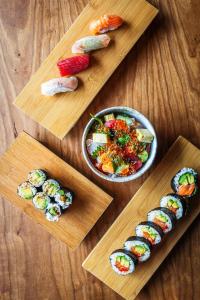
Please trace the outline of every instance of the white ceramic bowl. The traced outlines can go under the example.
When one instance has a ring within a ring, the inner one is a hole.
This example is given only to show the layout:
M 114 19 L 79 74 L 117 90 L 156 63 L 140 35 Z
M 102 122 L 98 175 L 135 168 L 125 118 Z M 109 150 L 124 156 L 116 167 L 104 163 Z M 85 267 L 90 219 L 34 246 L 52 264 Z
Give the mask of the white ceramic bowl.
M 151 149 L 149 157 L 146 163 L 135 173 L 131 175 L 122 177 L 116 176 L 109 176 L 101 172 L 97 169 L 95 167 L 89 157 L 86 146 L 86 140 L 91 127 L 95 121 L 94 119 L 91 119 L 87 124 L 84 130 L 82 138 L 82 150 L 84 158 L 86 161 L 91 170 L 97 175 L 106 180 L 114 182 L 127 182 L 135 179 L 143 175 L 151 166 L 152 165 L 156 155 L 157 149 L 157 139 L 155 131 L 151 123 L 150 122 L 144 115 L 137 111 L 131 108 L 127 107 L 119 106 L 115 106 L 117 107 L 113 107 L 105 109 L 99 112 L 94 116 L 97 117 L 102 117 L 107 114 L 114 113 L 114 114 L 119 113 L 127 114 L 129 116 L 134 118 L 138 121 L 154 135 L 154 139 L 151 146 Z

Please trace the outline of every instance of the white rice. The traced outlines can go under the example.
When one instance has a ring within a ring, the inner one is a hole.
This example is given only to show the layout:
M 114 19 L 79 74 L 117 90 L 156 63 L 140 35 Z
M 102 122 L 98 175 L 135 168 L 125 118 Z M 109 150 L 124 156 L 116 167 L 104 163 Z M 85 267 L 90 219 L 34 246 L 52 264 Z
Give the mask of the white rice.
M 143 233 L 143 231 L 148 231 L 149 227 L 150 228 L 152 232 L 156 235 L 155 239 L 154 244 L 155 245 L 160 243 L 162 238 L 161 237 L 158 231 L 153 228 L 153 227 L 146 225 L 139 225 L 141 224 L 137 225 L 135 231 L 136 229 L 136 235 L 140 237 L 145 237 Z
M 145 243 L 141 241 L 133 240 L 135 241 L 126 241 L 124 245 L 124 248 L 129 251 L 131 252 L 131 248 L 135 246 L 143 246 L 147 249 L 145 253 L 142 256 L 138 257 L 137 257 L 139 262 L 143 262 L 147 260 L 150 256 L 150 250 L 149 246 Z
M 121 275 L 126 275 L 134 272 L 135 268 L 135 265 L 133 261 L 129 256 L 124 253 L 119 251 L 119 252 L 114 253 L 110 255 L 110 262 L 113 270 L 117 273 Z M 121 272 L 115 265 L 116 261 L 116 257 L 119 256 L 125 256 L 128 261 L 129 261 L 130 265 L 129 270 L 126 272 Z
M 167 218 L 167 220 L 166 224 L 168 228 L 163 230 L 163 231 L 165 234 L 171 231 L 173 226 L 171 220 L 167 214 L 160 210 L 152 210 L 154 211 L 150 211 L 147 215 L 148 222 L 149 221 L 154 222 L 154 218 L 155 220 L 156 216 L 161 215 Z
M 61 216 L 61 211 L 59 205 L 51 203 L 50 203 L 47 208 L 45 213 L 47 220 L 52 222 L 56 222 L 58 221 L 60 216 Z M 53 207 L 55 207 L 55 205 L 58 209 L 59 213 L 59 215 L 53 216 L 50 214 L 48 210 Z
M 177 204 L 179 208 L 176 211 L 176 215 L 175 213 L 177 220 L 181 218 L 183 215 L 183 207 L 181 202 L 178 198 L 173 196 L 174 195 L 168 195 L 163 197 L 162 197 L 160 202 L 160 206 L 163 207 L 170 209 L 171 208 L 167 206 L 169 205 L 167 204 L 170 199 L 173 199 L 171 200 L 176 201 Z

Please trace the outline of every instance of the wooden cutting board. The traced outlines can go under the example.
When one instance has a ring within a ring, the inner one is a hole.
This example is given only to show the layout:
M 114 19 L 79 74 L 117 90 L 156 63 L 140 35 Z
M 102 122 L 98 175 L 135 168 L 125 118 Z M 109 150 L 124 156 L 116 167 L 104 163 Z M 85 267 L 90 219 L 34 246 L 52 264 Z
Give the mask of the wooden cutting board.
M 73 126 L 111 75 L 151 22 L 158 12 L 157 9 L 144 0 L 111 0 L 107 1 L 99 0 L 92 0 L 89 3 L 69 29 L 68 31 L 50 54 L 19 95 L 14 103 L 17 107 L 33 119 L 50 131 L 56 136 L 62 140 L 64 137 Z M 80 84 L 78 88 L 75 92 L 71 93 L 58 94 L 52 97 L 42 96 L 40 90 L 41 83 L 53 78 L 60 76 L 56 64 L 59 59 L 72 56 L 71 49 L 72 44 L 78 39 L 85 36 L 90 35 L 88 27 L 92 20 L 106 13 L 119 15 L 127 22 L 119 29 L 109 33 L 112 40 L 108 48 L 97 51 L 92 53 L 91 66 L 85 71 L 78 74 Z
M 13 204 L 18 207 L 37 222 L 45 227 L 48 232 L 52 234 L 55 238 L 59 239 L 67 244 L 71 248 L 76 248 L 81 242 L 108 206 L 113 199 L 97 186 L 41 144 L 23 131 L 17 138 L 8 150 L 0 158 L 0 193 L 5 197 Z M 27 179 L 28 171 L 39 168 L 46 170 L 51 177 L 60 181 L 62 185 L 71 188 L 75 193 L 75 198 L 71 207 L 64 213 L 63 213 L 58 222 L 51 222 L 47 221 L 43 213 L 34 207 L 31 200 L 24 200 L 19 197 L 16 192 L 18 185 Z
M 171 179 L 178 170 L 186 166 L 194 168 L 200 173 L 200 150 L 182 137 L 179 137 L 172 146 L 162 161 L 145 182 L 125 208 L 104 236 L 83 263 L 83 267 L 94 275 L 123 297 L 130 300 L 134 299 L 156 270 L 166 257 L 177 242 L 200 212 L 200 199 L 191 200 L 191 209 L 187 216 L 177 224 L 175 230 L 166 236 L 162 244 L 155 249 L 149 261 L 137 266 L 135 273 L 127 276 L 122 276 L 118 275 L 111 269 L 109 261 L 109 255 L 115 250 L 122 247 L 124 242 L 129 236 L 134 235 L 135 226 L 142 221 L 146 220 L 147 212 L 154 208 L 159 206 L 160 198 L 171 191 L 170 184 Z

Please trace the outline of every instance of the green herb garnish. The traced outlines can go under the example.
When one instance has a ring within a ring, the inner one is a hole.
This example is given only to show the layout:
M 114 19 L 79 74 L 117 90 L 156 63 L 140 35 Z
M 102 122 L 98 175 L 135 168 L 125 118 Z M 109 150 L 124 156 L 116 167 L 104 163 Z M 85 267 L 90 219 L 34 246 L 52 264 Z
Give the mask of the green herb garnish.
M 119 137 L 117 141 L 119 145 L 123 146 L 127 144 L 130 140 L 130 136 L 127 134 L 126 134 L 121 137 Z
M 103 121 L 98 117 L 96 117 L 90 113 L 90 116 L 100 124 L 103 126 Z
M 105 147 L 103 146 L 98 146 L 94 152 L 93 150 L 92 157 L 94 159 L 95 159 L 99 156 L 99 152 L 105 149 Z

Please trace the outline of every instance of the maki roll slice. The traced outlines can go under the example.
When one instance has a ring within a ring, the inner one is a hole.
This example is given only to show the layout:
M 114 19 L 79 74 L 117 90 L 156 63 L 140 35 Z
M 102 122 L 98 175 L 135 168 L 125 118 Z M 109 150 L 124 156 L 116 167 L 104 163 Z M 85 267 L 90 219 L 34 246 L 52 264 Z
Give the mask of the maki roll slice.
M 135 267 L 138 261 L 137 260 L 136 256 L 130 252 L 124 249 L 117 249 L 119 250 L 115 250 L 109 257 L 112 268 L 117 274 L 122 275 L 127 275 L 133 273 L 135 269 Z
M 64 210 L 68 208 L 72 203 L 74 197 L 74 193 L 68 189 L 63 187 L 64 188 L 62 188 L 56 192 L 55 196 L 54 197 L 55 202 L 60 205 L 60 207 Z
M 171 193 L 161 198 L 160 202 L 160 206 L 168 209 L 175 214 L 177 220 L 181 219 L 186 213 L 187 209 L 187 206 L 185 200 L 180 196 L 176 194 Z
M 37 187 L 37 188 L 42 186 L 47 178 L 47 173 L 44 171 L 40 169 L 35 169 L 37 170 L 31 170 L 33 171 L 29 172 L 28 176 L 28 180 L 33 186 Z
M 149 241 L 152 245 L 156 245 L 160 243 L 164 235 L 163 231 L 161 227 L 154 223 L 149 221 L 144 221 L 146 222 L 142 222 L 137 225 L 135 230 L 136 232 L 136 236 L 141 237 L 143 237 Z
M 45 215 L 48 221 L 55 222 L 57 222 L 58 221 L 60 216 L 61 216 L 61 210 L 59 205 L 55 203 L 49 203 L 45 211 Z
M 160 226 L 165 234 L 171 231 L 174 227 L 176 222 L 176 218 L 174 214 L 167 208 L 158 207 L 150 211 L 147 215 L 148 222 L 149 221 L 150 221 Z
M 30 182 L 26 181 L 19 185 L 17 189 L 17 193 L 21 198 L 26 199 L 28 200 L 33 198 L 37 192 L 37 190 Z
M 146 238 L 142 237 L 132 236 L 127 239 L 124 245 L 125 250 L 127 250 L 134 254 L 137 258 L 139 262 L 143 262 L 149 259 L 151 252 L 152 245 L 151 244 Z
M 32 201 L 33 201 L 34 206 L 38 209 L 42 210 L 46 209 L 51 200 L 50 201 L 49 195 L 48 197 L 45 193 L 41 192 L 38 192 L 40 193 L 37 193 L 34 197 Z
M 190 168 L 184 168 L 180 170 L 176 173 L 176 175 L 172 178 L 171 182 L 171 186 L 174 192 L 177 194 L 186 198 L 190 198 L 196 194 L 198 190 L 198 174 L 194 169 Z
M 49 179 L 47 180 L 46 180 L 42 186 L 42 188 L 43 192 L 47 194 L 50 197 L 54 197 L 56 193 L 60 190 L 60 184 L 58 183 L 59 182 L 53 179 Z

